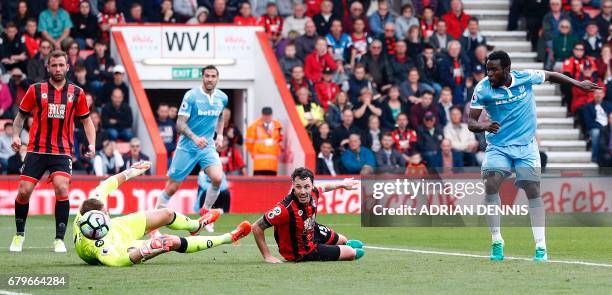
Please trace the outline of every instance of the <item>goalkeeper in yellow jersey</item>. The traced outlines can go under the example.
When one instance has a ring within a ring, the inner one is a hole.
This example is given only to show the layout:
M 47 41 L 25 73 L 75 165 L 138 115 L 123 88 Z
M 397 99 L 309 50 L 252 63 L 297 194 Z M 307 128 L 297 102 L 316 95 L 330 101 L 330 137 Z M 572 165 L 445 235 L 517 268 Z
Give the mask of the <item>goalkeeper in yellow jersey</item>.
M 139 212 L 111 219 L 109 232 L 100 240 L 92 240 L 85 237 L 81 232 L 79 225 L 80 217 L 90 210 L 97 210 L 107 213 L 106 206 L 107 196 L 125 181 L 142 174 L 151 167 L 151 162 L 139 162 L 133 164 L 130 168 L 101 182 L 95 190 L 95 197 L 85 200 L 81 206 L 74 222 L 74 240 L 76 252 L 80 258 L 89 264 L 102 264 L 108 266 L 129 266 L 149 260 L 160 254 L 172 251 L 183 253 L 191 253 L 234 242 L 248 235 L 252 229 L 248 221 L 243 221 L 234 231 L 218 236 L 197 236 L 206 224 L 215 222 L 220 212 L 212 210 L 198 220 L 194 220 L 171 209 L 165 208 Z M 146 240 L 139 240 L 146 234 L 164 226 L 176 230 L 186 230 L 192 235 L 188 237 L 180 237 L 172 235 L 162 235 Z

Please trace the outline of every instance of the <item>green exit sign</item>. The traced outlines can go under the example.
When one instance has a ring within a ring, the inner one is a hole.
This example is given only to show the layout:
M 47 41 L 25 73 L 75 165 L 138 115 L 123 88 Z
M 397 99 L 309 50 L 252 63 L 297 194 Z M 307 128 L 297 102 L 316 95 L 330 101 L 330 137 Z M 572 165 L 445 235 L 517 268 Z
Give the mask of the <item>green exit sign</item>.
M 172 80 L 183 80 L 198 79 L 202 79 L 201 68 L 187 67 L 173 67 L 172 70 Z

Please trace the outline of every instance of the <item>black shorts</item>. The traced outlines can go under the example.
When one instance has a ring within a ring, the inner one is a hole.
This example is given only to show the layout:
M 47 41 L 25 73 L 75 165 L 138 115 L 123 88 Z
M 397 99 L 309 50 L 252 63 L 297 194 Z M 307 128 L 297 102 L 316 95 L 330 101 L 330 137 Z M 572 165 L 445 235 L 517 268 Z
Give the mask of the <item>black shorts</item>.
M 339 239 L 339 235 L 334 231 L 326 226 L 317 223 L 315 224 L 314 235 L 314 242 L 315 244 L 319 244 L 336 245 Z
M 303 257 L 300 261 L 338 261 L 340 256 L 340 247 L 336 245 L 318 244 L 317 243 L 317 247 L 311 252 Z
M 28 152 L 21 168 L 21 175 L 20 179 L 31 182 L 35 184 L 40 180 L 46 171 L 49 171 L 49 181 L 51 181 L 55 175 L 60 175 L 71 178 L 72 170 L 72 158 L 67 155 L 63 155 L 45 154 Z

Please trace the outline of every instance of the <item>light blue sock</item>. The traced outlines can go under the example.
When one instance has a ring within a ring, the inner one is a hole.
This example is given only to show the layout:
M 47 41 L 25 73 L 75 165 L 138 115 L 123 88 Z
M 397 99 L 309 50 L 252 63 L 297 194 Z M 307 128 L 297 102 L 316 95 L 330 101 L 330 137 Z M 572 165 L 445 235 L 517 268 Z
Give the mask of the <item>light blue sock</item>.
M 499 214 L 495 214 L 491 215 L 487 215 L 486 217 L 492 237 L 492 241 L 498 241 L 503 240 L 501 233 L 501 218 Z M 500 197 L 498 193 L 488 195 L 485 196 L 485 205 L 492 205 L 499 206 L 501 203 Z
M 159 198 L 157 200 L 156 209 L 165 208 L 166 208 L 171 198 L 164 190 L 161 194 Z
M 533 234 L 536 247 L 546 248 L 545 237 L 545 209 L 543 205 L 542 199 L 543 198 L 539 197 L 534 199 L 528 199 L 529 207 L 529 212 L 532 229 Z

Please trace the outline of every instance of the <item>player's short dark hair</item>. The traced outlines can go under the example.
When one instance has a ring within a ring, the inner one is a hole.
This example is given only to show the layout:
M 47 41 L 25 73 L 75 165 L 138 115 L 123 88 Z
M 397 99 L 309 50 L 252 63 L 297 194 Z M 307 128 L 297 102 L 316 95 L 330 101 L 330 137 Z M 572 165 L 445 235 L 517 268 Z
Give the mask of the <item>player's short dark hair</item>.
M 297 178 L 304 180 L 309 178 L 314 184 L 314 175 L 312 171 L 304 167 L 299 167 L 294 170 L 291 176 L 291 180 L 293 181 Z
M 208 65 L 202 68 L 202 75 L 204 75 L 205 71 L 208 70 L 215 70 L 217 74 L 218 77 L 219 73 L 219 72 L 217 68 L 213 65 Z
M 505 51 L 497 50 L 499 51 L 494 51 L 489 54 L 488 59 L 489 60 L 499 60 L 502 67 L 503 68 L 509 68 L 511 65 L 511 61 L 509 56 Z
M 102 211 L 104 208 L 104 203 L 98 199 L 96 198 L 92 198 L 85 200 L 82 204 L 80 210 L 80 214 L 83 215 L 87 212 L 93 210 L 97 210 Z
M 67 63 L 68 59 L 67 55 L 64 51 L 60 50 L 55 50 L 52 52 L 51 53 L 49 57 L 49 61 L 52 58 L 58 58 L 63 57 Z

